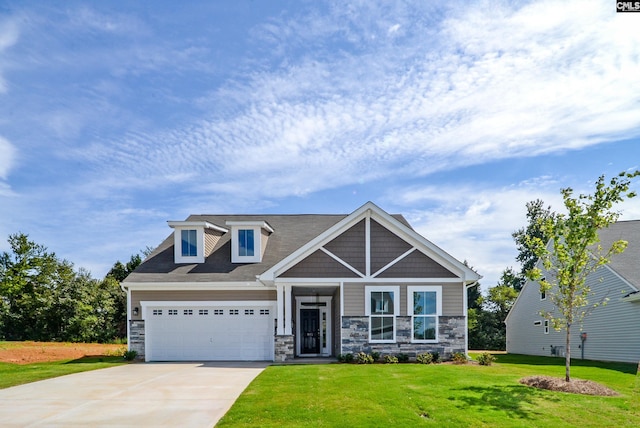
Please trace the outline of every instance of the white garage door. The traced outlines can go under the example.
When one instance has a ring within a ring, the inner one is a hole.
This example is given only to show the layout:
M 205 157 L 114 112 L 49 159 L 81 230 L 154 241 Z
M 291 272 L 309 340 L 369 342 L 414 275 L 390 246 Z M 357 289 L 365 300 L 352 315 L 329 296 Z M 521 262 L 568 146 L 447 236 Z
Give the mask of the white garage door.
M 200 303 L 167 305 L 156 302 L 148 304 L 142 303 L 145 314 L 145 360 L 150 361 L 210 361 L 219 360 L 226 361 L 239 360 L 248 361 L 273 360 L 273 344 L 275 309 L 273 304 L 263 302 L 259 305 L 249 305 L 245 302 L 240 302 L 236 305 L 221 305 Z

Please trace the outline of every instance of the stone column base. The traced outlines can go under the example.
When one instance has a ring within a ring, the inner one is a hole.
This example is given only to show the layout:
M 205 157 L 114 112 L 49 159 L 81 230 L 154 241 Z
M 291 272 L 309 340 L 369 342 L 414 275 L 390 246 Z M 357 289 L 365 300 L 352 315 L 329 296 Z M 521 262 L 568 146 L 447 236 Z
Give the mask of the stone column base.
M 295 356 L 294 351 L 294 335 L 276 335 L 274 338 L 275 349 L 274 362 L 284 362 L 293 360 Z
M 129 350 L 133 350 L 137 352 L 136 359 L 145 359 L 145 320 L 130 320 L 130 335 L 128 344 Z

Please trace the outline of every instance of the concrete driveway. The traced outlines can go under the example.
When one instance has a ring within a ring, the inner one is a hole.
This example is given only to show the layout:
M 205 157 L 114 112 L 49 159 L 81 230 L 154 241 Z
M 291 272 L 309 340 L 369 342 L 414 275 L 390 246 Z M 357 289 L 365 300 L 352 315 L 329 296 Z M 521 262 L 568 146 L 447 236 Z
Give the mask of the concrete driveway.
M 72 426 L 95 427 L 213 427 L 226 412 L 245 388 L 269 364 L 265 363 L 160 363 L 132 364 L 65 376 L 0 390 L 0 427 L 67 427 Z

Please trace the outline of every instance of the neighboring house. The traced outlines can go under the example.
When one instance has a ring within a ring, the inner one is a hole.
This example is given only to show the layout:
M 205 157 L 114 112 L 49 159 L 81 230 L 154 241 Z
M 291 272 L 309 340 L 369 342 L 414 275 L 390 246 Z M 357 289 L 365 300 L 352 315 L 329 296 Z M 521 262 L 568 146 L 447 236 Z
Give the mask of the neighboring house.
M 383 354 L 405 353 L 412 357 L 421 352 L 438 352 L 445 358 L 456 352 L 467 352 L 467 288 L 481 278 L 478 274 L 414 231 L 401 215 L 390 215 L 370 202 L 348 215 L 192 215 L 184 221 L 167 222 L 174 232 L 121 284 L 128 297 L 129 347 L 148 361 L 186 360 L 252 360 L 283 361 L 306 356 L 335 356 L 339 354 L 377 351 Z
M 599 232 L 603 249 L 609 249 L 612 242 L 622 239 L 628 241 L 628 246 L 624 252 L 611 258 L 611 263 L 601 268 L 586 279 L 592 293 L 588 300 L 591 305 L 606 300 L 606 304 L 595 308 L 586 317 L 582 325 L 574 324 L 571 330 L 571 358 L 582 358 L 591 360 L 614 361 L 638 363 L 640 358 L 640 281 L 640 220 L 618 222 Z M 555 331 L 552 325 L 540 315 L 540 311 L 550 311 L 554 309 L 549 293 L 541 294 L 538 282 L 527 282 L 523 288 L 506 319 L 506 347 L 508 353 L 548 356 L 552 355 L 565 356 L 566 330 Z

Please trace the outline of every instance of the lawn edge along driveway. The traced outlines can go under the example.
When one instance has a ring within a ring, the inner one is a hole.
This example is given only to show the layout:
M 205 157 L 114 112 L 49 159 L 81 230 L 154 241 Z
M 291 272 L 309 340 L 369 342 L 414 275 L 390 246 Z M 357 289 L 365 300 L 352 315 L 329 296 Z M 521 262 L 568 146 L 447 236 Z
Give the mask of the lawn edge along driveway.
M 0 390 L 0 426 L 6 427 L 41 426 L 81 426 L 104 427 L 109 426 L 130 427 L 151 426 L 157 427 L 168 426 L 213 427 L 252 380 L 265 369 L 266 363 L 231 363 L 162 363 L 130 364 L 58 377 Z

